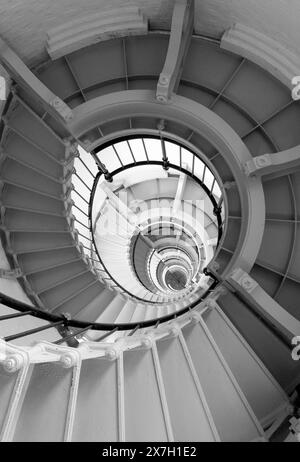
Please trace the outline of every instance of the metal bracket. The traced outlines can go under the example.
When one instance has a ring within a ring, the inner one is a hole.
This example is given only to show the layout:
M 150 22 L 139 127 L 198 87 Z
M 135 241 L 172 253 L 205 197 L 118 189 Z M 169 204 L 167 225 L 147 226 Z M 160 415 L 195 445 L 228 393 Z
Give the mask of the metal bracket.
M 14 279 L 18 278 L 22 276 L 22 271 L 19 269 L 12 269 L 14 270 L 8 269 L 10 270 L 6 269 L 0 268 L 0 278 L 7 279 Z
M 300 169 L 300 147 L 299 145 L 287 150 L 270 154 L 266 154 L 259 156 L 255 157 L 244 165 L 244 169 L 247 176 L 258 176 L 271 175 L 281 176 L 285 175 L 289 172 L 293 172 Z
M 266 320 L 268 321 L 269 325 L 275 326 L 276 330 L 283 334 L 288 339 L 298 335 L 300 331 L 300 321 L 290 314 L 269 295 L 260 286 L 251 276 L 240 268 L 237 268 L 231 272 L 226 279 L 226 282 L 240 295 L 246 300 L 249 305 L 254 307 L 255 311 Z M 288 340 L 289 346 L 290 344 L 290 340 Z

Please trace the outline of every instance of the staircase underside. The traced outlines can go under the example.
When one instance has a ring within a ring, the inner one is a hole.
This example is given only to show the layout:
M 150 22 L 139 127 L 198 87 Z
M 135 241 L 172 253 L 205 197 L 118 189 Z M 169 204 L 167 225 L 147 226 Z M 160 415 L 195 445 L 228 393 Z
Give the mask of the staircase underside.
M 112 281 L 97 273 L 81 244 L 72 210 L 72 177 L 75 155 L 70 148 L 70 141 L 101 158 L 101 149 L 114 140 L 139 135 L 159 135 L 158 123 L 163 119 L 165 136 L 190 147 L 204 157 L 211 170 L 224 187 L 226 212 L 224 233 L 211 265 L 218 280 L 223 282 L 233 270 L 242 267 L 265 292 L 296 320 L 300 321 L 299 301 L 300 293 L 300 174 L 298 169 L 281 174 L 250 178 L 245 174 L 244 163 L 257 156 L 288 150 L 300 144 L 299 124 L 300 104 L 292 99 L 290 90 L 263 69 L 244 58 L 221 49 L 218 42 L 197 36 L 192 37 L 177 92 L 170 104 L 158 104 L 155 91 L 167 52 L 169 33 L 152 31 L 145 35 L 111 40 L 90 46 L 53 61 L 44 62 L 35 68 L 34 74 L 73 110 L 76 119 L 62 125 L 24 87 L 16 85 L 7 104 L 1 127 L 1 238 L 11 267 L 19 271 L 18 280 L 34 305 L 55 315 L 69 314 L 75 320 L 110 323 L 138 323 L 170 314 L 170 306 L 144 305 L 117 290 Z M 89 331 L 78 351 L 65 346 L 54 346 L 50 342 L 36 348 L 8 346 L 5 360 L 11 356 L 22 357 L 21 365 L 12 375 L 1 369 L 4 391 L 0 404 L 3 409 L 2 439 L 19 441 L 37 440 L 154 441 L 250 441 L 266 437 L 264 431 L 288 405 L 287 393 L 292 392 L 299 380 L 299 364 L 292 359 L 290 350 L 266 324 L 249 309 L 249 304 L 227 285 L 225 291 L 213 294 L 219 301 L 211 305 L 199 304 L 196 318 L 191 319 L 191 314 L 163 326 L 142 330 L 128 339 L 124 333 L 105 342 L 95 343 L 95 331 Z M 60 415 L 48 419 L 47 408 L 56 405 Z M 227 414 L 231 412 L 232 426 L 226 426 Z M 138 402 L 145 407 L 145 412 L 140 414 Z M 149 198 L 159 194 L 151 188 Z M 218 391 L 217 383 L 222 383 L 222 394 Z M 102 396 L 95 408 L 95 396 Z

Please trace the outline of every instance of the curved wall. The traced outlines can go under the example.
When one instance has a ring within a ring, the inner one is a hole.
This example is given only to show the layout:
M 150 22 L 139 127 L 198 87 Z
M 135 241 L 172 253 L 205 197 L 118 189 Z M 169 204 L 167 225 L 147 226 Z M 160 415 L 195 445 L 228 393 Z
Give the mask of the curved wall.
M 46 59 L 45 44 L 47 38 L 46 33 L 50 29 L 87 14 L 91 14 L 125 6 L 139 6 L 149 20 L 150 29 L 156 29 L 169 30 L 172 16 L 173 0 L 121 0 L 87 0 L 83 2 L 78 0 L 35 0 L 10 0 L 9 4 L 3 1 L 0 5 L 0 25 L 1 35 L 21 57 L 31 64 L 36 64 Z M 242 23 L 270 36 L 291 49 L 297 50 L 300 46 L 300 34 L 298 20 L 300 13 L 300 4 L 297 0 L 238 0 L 195 0 L 195 33 L 220 38 L 224 31 L 236 22 Z

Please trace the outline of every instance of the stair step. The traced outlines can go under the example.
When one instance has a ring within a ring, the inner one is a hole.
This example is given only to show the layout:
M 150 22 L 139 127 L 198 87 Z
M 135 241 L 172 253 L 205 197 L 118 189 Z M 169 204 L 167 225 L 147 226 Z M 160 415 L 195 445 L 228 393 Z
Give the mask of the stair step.
M 45 271 L 55 266 L 63 265 L 80 258 L 80 254 L 74 247 L 70 247 L 62 252 L 61 250 L 50 251 L 46 251 L 38 254 L 25 254 L 19 256 L 18 260 L 23 271 L 27 274 L 31 274 L 34 272 Z
M 52 309 L 54 314 L 58 314 L 69 313 L 71 314 L 75 312 L 76 313 L 85 307 L 95 299 L 103 290 L 103 285 L 99 281 L 95 281 L 84 289 L 78 292 L 73 294 L 73 296 L 67 300 L 61 302 L 59 307 L 54 308 L 53 306 Z
M 35 214 L 44 216 L 48 217 L 52 217 L 65 218 L 65 213 L 62 213 L 47 211 L 39 209 L 35 209 L 22 206 L 15 205 L 11 205 L 4 202 L 2 205 L 6 210 L 14 211 L 17 213 L 19 212 L 24 213 Z M 40 218 L 43 219 L 43 217 Z
M 144 305 L 138 304 L 137 304 L 134 312 L 132 316 L 131 321 L 133 323 L 139 322 L 143 322 L 145 320 L 146 312 L 146 308 Z
M 36 172 L 31 169 L 19 164 L 20 163 L 15 162 L 10 159 L 6 159 L 2 167 L 1 171 L 1 175 L 4 182 L 12 183 L 21 185 L 29 188 L 34 184 L 34 189 L 50 196 L 54 196 L 58 197 L 63 193 L 62 184 L 59 184 L 43 176 Z
M 81 310 L 76 313 L 74 312 L 73 316 L 79 320 L 91 322 L 101 322 L 97 320 L 101 314 L 106 310 L 108 305 L 115 299 L 115 293 L 104 286 L 102 290 L 96 298 L 94 299 L 86 306 Z M 110 321 L 113 322 L 113 317 Z
M 63 170 L 62 168 L 60 172 L 57 172 L 58 174 L 54 176 L 48 171 L 37 167 L 36 163 L 28 163 L 27 158 L 28 157 L 23 157 L 23 159 L 21 159 L 11 154 L 6 154 L 6 159 L 9 159 L 10 161 L 23 167 L 27 170 L 30 171 L 30 170 L 43 177 L 53 182 L 61 185 L 62 183 Z M 23 160 L 26 159 L 26 162 Z
M 77 275 L 77 276 L 62 282 L 61 284 L 47 290 L 39 295 L 40 298 L 44 304 L 46 306 L 50 308 L 54 306 L 56 307 L 74 294 L 92 284 L 95 283 L 95 276 L 87 269 L 83 274 Z
M 97 319 L 96 322 L 103 323 L 111 323 L 115 321 L 121 312 L 126 302 L 122 296 L 118 295 L 111 300 L 109 304 L 107 304 L 104 310 Z
M 47 151 L 51 153 L 52 156 L 59 160 L 64 160 L 65 154 L 65 146 L 62 141 L 44 121 L 32 110 L 29 107 L 25 102 L 19 99 L 19 103 L 15 110 L 9 115 L 8 124 L 9 127 L 17 131 L 27 137 L 27 139 L 31 139 L 35 146 L 40 146 L 43 151 L 43 146 L 47 146 Z
M 58 281 L 55 283 L 50 284 L 42 289 L 37 291 L 37 294 L 41 294 L 55 289 L 60 286 L 72 281 L 75 279 L 77 282 L 77 278 L 78 278 L 85 275 L 85 274 L 89 272 L 89 270 L 87 269 L 85 269 L 80 272 L 73 275 L 70 275 L 64 279 L 62 279 Z
M 135 310 L 136 303 L 130 300 L 126 302 L 117 318 L 116 318 L 114 322 L 117 323 L 129 323 L 131 322 L 132 316 Z
M 69 227 L 67 221 L 65 217 L 55 217 L 48 215 L 43 215 L 42 217 L 37 213 L 28 212 L 22 211 L 17 212 L 11 209 L 7 209 L 5 214 L 4 225 L 10 230 L 29 230 L 33 229 L 37 232 L 41 230 L 42 231 L 68 231 Z
M 53 213 L 58 213 L 62 215 L 65 213 L 64 203 L 46 196 L 37 194 L 34 192 L 23 189 L 10 184 L 5 184 L 4 189 L 2 195 L 2 200 L 4 205 L 5 203 L 7 207 L 30 208 L 33 210 L 42 210 L 46 212 Z
M 14 181 L 6 179 L 3 176 L 3 181 L 5 185 L 14 186 L 12 187 L 18 188 L 25 191 L 38 195 L 42 197 L 45 197 L 61 202 L 62 198 L 62 191 L 58 194 L 53 194 L 38 188 L 28 185 L 24 182 L 20 181 Z
M 62 165 L 60 165 L 55 157 L 51 154 L 43 150 L 39 149 L 30 141 L 28 137 L 21 136 L 17 131 L 10 130 L 7 138 L 5 144 L 5 151 L 8 155 L 13 157 L 17 160 L 25 161 L 29 164 L 42 170 L 46 173 L 51 175 L 56 178 L 62 177 Z
M 81 260 L 77 260 L 70 263 L 66 263 L 58 267 L 55 267 L 46 271 L 38 272 L 31 274 L 28 278 L 32 287 L 37 293 L 41 292 L 51 285 L 59 284 L 63 280 L 67 277 L 72 277 L 79 273 L 86 270 L 86 264 Z
M 65 298 L 61 299 L 54 304 L 54 306 L 49 305 L 47 305 L 51 307 L 51 311 L 54 311 L 60 308 L 71 301 L 78 296 L 79 296 L 83 293 L 85 293 L 91 288 L 94 286 L 98 285 L 98 281 L 97 281 L 93 278 L 94 279 L 89 281 L 81 287 L 77 288 L 77 289 L 67 296 Z M 46 301 L 49 303 L 49 300 Z

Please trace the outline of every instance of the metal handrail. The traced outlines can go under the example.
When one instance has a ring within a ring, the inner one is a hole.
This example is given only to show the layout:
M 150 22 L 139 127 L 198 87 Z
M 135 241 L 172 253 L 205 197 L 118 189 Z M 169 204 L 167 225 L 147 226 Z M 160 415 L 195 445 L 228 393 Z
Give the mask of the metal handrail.
M 20 311 L 20 315 L 28 315 L 49 321 L 48 325 L 39 327 L 34 329 L 9 336 L 3 339 L 9 341 L 13 340 L 61 325 L 65 327 L 80 328 L 81 330 L 66 336 L 53 343 L 59 344 L 72 338 L 88 330 L 105 331 L 103 335 L 95 341 L 101 341 L 118 331 L 128 331 L 132 334 L 141 329 L 151 327 L 157 328 L 161 324 L 174 320 L 180 316 L 189 312 L 192 313 L 193 309 L 206 299 L 208 295 L 214 291 L 218 285 L 222 283 L 221 278 L 216 276 L 208 271 L 205 272 L 214 280 L 210 287 L 201 298 L 182 310 L 163 317 L 145 321 L 133 323 L 113 323 L 107 324 L 86 322 L 73 319 L 69 319 L 63 316 L 54 315 L 14 299 L 0 292 L 0 303 L 16 310 Z M 291 351 L 293 348 L 288 338 L 275 326 L 271 322 L 256 311 L 253 306 L 249 305 L 239 294 L 235 293 L 235 296 L 243 301 L 248 309 L 276 336 L 285 347 Z M 9 315 L 11 319 L 16 315 Z
M 211 292 L 215 289 L 219 282 L 212 276 L 213 281 L 209 289 L 205 292 L 201 298 L 188 306 L 176 312 L 159 318 L 131 323 L 98 323 L 87 321 L 83 321 L 74 319 L 70 319 L 63 315 L 55 315 L 14 299 L 0 292 L 0 303 L 18 311 L 28 314 L 30 310 L 32 316 L 49 321 L 49 325 L 39 327 L 31 330 L 23 332 L 4 338 L 7 341 L 42 331 L 48 328 L 55 327 L 59 325 L 66 327 L 85 329 L 88 327 L 92 330 L 103 331 L 107 331 L 110 333 L 117 331 L 131 331 L 156 326 L 171 321 L 195 308 L 200 302 L 204 301 Z M 75 336 L 81 333 L 78 331 L 77 334 L 71 335 Z

